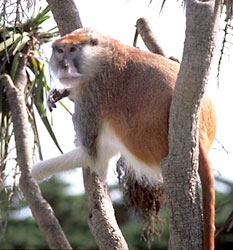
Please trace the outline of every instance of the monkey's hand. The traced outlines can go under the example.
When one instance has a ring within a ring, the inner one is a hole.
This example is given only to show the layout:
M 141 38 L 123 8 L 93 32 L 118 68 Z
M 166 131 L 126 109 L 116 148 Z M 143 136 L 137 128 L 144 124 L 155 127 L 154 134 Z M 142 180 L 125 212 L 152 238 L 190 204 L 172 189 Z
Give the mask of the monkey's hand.
M 56 108 L 56 104 L 55 103 L 65 97 L 69 96 L 70 92 L 70 90 L 68 89 L 57 89 L 55 88 L 53 89 L 49 92 L 47 102 L 50 112 L 52 112 L 53 108 Z

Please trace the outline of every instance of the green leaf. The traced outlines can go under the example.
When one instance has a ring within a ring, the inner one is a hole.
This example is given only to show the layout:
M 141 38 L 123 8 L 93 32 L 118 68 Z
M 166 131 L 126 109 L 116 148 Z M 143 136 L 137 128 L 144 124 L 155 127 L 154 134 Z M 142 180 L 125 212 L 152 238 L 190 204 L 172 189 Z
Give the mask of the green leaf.
M 27 32 L 24 32 L 23 35 L 22 35 L 17 43 L 17 44 L 12 52 L 12 55 L 15 55 L 15 53 L 22 50 L 26 44 L 31 38 L 29 37 Z
M 50 11 L 50 9 L 48 5 L 46 8 L 39 13 L 35 19 L 39 19 L 39 20 L 44 17 L 45 17 L 45 15 Z M 47 17 L 49 18 L 49 16 L 46 16 Z
M 19 61 L 19 53 L 18 53 L 16 54 L 15 55 L 13 59 L 12 65 L 11 66 L 10 75 L 13 81 L 18 67 Z
M 37 61 L 34 57 L 30 57 L 30 61 L 32 65 L 32 68 L 31 69 L 34 73 L 35 75 L 38 69 L 38 66 Z
M 7 48 L 8 46 L 7 52 L 9 57 L 16 54 L 16 53 L 21 51 L 27 42 L 31 39 L 28 35 L 29 34 L 25 32 L 21 35 L 22 34 L 18 34 L 16 41 L 15 39 L 9 46 L 9 42 Z M 5 67 L 6 61 L 7 63 L 8 58 L 6 54 L 5 49 L 4 50 L 0 52 L 1 53 L 0 55 L 1 63 L 2 61 L 0 68 L 0 72 L 3 72 Z M 0 45 L 3 45 L 4 47 L 5 43 L 3 41 Z M 9 39 L 11 39 L 10 37 Z
M 44 101 L 43 98 L 43 88 L 44 84 L 43 82 L 46 76 L 44 74 L 44 64 L 43 67 L 40 71 L 39 69 L 39 74 L 40 75 L 36 76 L 36 81 L 37 85 L 36 83 L 35 94 L 35 103 L 39 103 Z
M 6 60 L 2 62 L 0 66 L 0 74 L 3 73 L 4 73 L 5 69 L 4 71 L 5 67 L 7 60 Z
M 0 52 L 6 50 L 4 49 L 10 46 L 14 43 L 15 43 L 16 40 L 21 37 L 21 34 L 17 33 L 16 33 L 11 36 L 11 37 L 0 43 Z
M 46 9 L 39 10 L 38 14 L 33 16 L 24 23 L 18 23 L 14 26 L 5 26 L 4 28 L 0 27 L 0 74 L 5 72 L 9 74 L 13 80 L 18 68 L 20 51 L 24 48 L 27 42 L 29 46 L 30 52 L 28 55 L 27 71 L 28 83 L 26 95 L 26 99 L 30 116 L 32 126 L 35 137 L 36 143 L 38 146 L 40 156 L 41 158 L 40 146 L 34 113 L 33 105 L 34 103 L 42 121 L 51 137 L 58 149 L 62 152 L 49 122 L 46 112 L 46 106 L 45 101 L 48 88 L 44 67 L 45 60 L 41 55 L 41 51 L 39 47 L 42 43 L 48 41 L 57 34 L 57 29 L 53 28 L 46 32 L 41 30 L 41 24 L 50 18 L 49 7 L 44 8 Z M 5 91 L 0 83 L 0 138 L 3 134 L 6 135 L 5 130 L 9 123 L 10 117 L 8 104 L 5 98 Z M 32 43 L 28 43 L 29 40 L 34 41 Z M 4 137 L 0 142 L 3 146 L 1 142 L 6 138 Z M 67 110 L 64 104 L 63 107 Z M 0 149 L 1 151 L 1 144 Z
M 68 108 L 66 107 L 62 101 L 59 101 L 59 103 L 72 117 L 72 114 Z
M 46 111 L 43 104 L 41 103 L 37 103 L 35 104 L 39 114 L 40 114 L 40 117 L 44 124 L 50 136 L 61 153 L 63 153 L 62 150 L 59 145 L 55 135 L 51 127 L 47 117 L 46 115 Z
M 39 135 L 37 125 L 35 116 L 33 108 L 30 113 L 31 113 L 32 119 L 31 124 L 32 122 L 32 128 L 34 135 L 34 142 L 37 146 L 40 160 L 43 160 L 42 152 L 41 147 Z
M 39 70 L 39 74 L 36 78 L 35 95 L 35 104 L 41 119 L 45 126 L 50 136 L 61 153 L 62 153 L 62 151 L 59 145 L 55 135 L 51 127 L 46 114 L 46 111 L 44 103 L 44 87 L 47 87 L 47 83 L 45 74 L 44 69 L 44 64 L 43 64 L 38 61 L 35 61 L 38 63 L 36 64 Z

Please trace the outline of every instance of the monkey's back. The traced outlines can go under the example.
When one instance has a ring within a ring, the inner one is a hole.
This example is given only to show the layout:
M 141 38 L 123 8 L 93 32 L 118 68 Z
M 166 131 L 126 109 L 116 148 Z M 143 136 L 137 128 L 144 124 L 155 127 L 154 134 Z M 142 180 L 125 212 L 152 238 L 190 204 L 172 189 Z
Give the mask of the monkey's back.
M 179 68 L 179 64 L 162 56 L 141 51 L 137 49 L 125 46 L 121 57 L 119 51 L 115 68 L 110 70 L 114 70 L 114 78 L 105 83 L 108 87 L 108 93 L 104 93 L 102 97 L 104 101 L 101 109 L 104 114 L 105 119 L 115 134 L 131 153 L 137 157 L 141 161 L 145 163 L 149 166 L 159 165 L 161 159 L 167 155 L 168 151 L 168 127 L 169 111 L 172 97 Z M 215 112 L 214 106 L 208 97 L 204 97 L 201 114 L 200 129 L 200 142 L 206 151 L 208 151 L 214 138 L 216 129 Z

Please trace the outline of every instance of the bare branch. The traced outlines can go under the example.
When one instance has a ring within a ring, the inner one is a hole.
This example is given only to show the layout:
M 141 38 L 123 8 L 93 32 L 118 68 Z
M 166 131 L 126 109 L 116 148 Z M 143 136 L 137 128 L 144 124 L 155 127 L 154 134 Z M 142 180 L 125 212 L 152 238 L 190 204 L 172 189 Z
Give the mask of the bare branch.
M 74 30 L 82 27 L 82 25 L 78 10 L 73 0 L 62 1 L 52 0 L 47 0 L 48 3 L 51 10 L 53 14 L 53 16 L 58 26 L 61 35 L 64 35 Z
M 232 152 L 228 151 L 222 143 L 216 138 L 215 137 L 216 142 L 221 146 L 221 150 L 225 151 L 224 152 L 228 154 L 232 154 Z
M 28 135 L 30 135 L 28 118 L 25 100 L 24 90 L 26 86 L 27 82 L 24 78 L 25 72 L 18 72 L 18 77 L 16 77 L 19 81 L 16 87 L 9 75 L 4 74 L 0 77 L 0 81 L 3 83 L 6 88 L 7 92 L 7 96 L 11 111 L 14 131 L 16 145 L 17 157 L 17 161 L 21 171 L 20 183 L 19 184 L 24 196 L 26 199 L 31 209 L 33 215 L 40 228 L 41 232 L 44 234 L 47 239 L 49 246 L 54 249 L 72 249 L 66 238 L 60 226 L 58 221 L 55 216 L 51 207 L 47 202 L 42 196 L 38 185 L 35 180 L 31 177 L 30 171 L 32 164 L 32 153 L 30 148 Z M 25 70 L 25 65 L 22 65 L 18 68 L 21 70 Z M 24 57 L 23 61 L 26 63 L 26 59 Z
M 157 54 L 159 54 L 165 57 L 165 54 L 157 39 L 153 33 L 151 29 L 148 21 L 144 18 L 140 18 L 139 20 L 138 18 L 136 25 L 136 30 L 133 45 L 134 46 L 136 47 L 138 35 L 140 34 L 146 46 L 150 52 Z M 172 56 L 168 58 L 178 63 L 180 63 L 179 60 Z
M 3 23 L 3 27 L 5 28 L 7 24 L 11 24 L 16 27 L 17 23 L 18 23 L 22 22 L 23 18 L 27 17 L 28 11 L 35 7 L 35 4 L 36 0 L 27 0 L 23 1 L 17 0 L 5 0 L 1 1 L 3 2 L 0 6 L 0 12 L 2 13 Z
M 215 235 L 215 237 L 216 237 L 222 233 L 223 232 L 228 232 L 232 229 L 230 228 L 233 228 L 233 210 L 230 215 L 228 217 L 224 224 L 218 229 Z
M 156 38 L 151 30 L 147 20 L 144 18 L 140 18 L 139 20 L 138 18 L 136 25 L 137 31 L 141 36 L 145 44 L 149 50 L 150 51 L 153 53 L 163 55 L 161 56 L 165 56 L 165 54 L 162 49 L 158 43 L 157 39 Z M 136 46 L 136 44 L 133 45 Z
M 99 177 L 95 173 L 91 173 L 90 170 L 85 170 L 83 172 L 86 195 L 89 209 L 89 226 L 91 231 L 94 236 L 99 247 L 103 250 L 116 249 L 123 250 L 127 250 L 128 248 L 127 244 L 120 230 L 115 218 L 115 214 L 109 194 L 107 185 L 101 181 Z
M 227 33 L 229 25 L 227 22 L 225 25 L 224 32 L 224 36 L 222 42 L 222 46 L 220 50 L 220 56 L 218 62 L 218 69 L 217 74 L 218 84 L 218 88 L 219 86 L 220 71 L 221 67 L 224 53 L 224 49 L 226 45 L 227 40 L 226 42 Z

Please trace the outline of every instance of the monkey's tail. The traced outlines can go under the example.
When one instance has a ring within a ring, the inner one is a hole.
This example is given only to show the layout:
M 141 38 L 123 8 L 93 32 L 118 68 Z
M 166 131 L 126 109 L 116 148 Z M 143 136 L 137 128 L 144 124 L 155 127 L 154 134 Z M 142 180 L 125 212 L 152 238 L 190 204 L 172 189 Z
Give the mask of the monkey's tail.
M 204 232 L 204 250 L 214 250 L 214 246 L 215 224 L 215 196 L 214 181 L 214 177 L 210 162 L 204 149 L 200 146 L 199 163 L 199 172 L 202 186 L 203 200 L 203 210 Z

